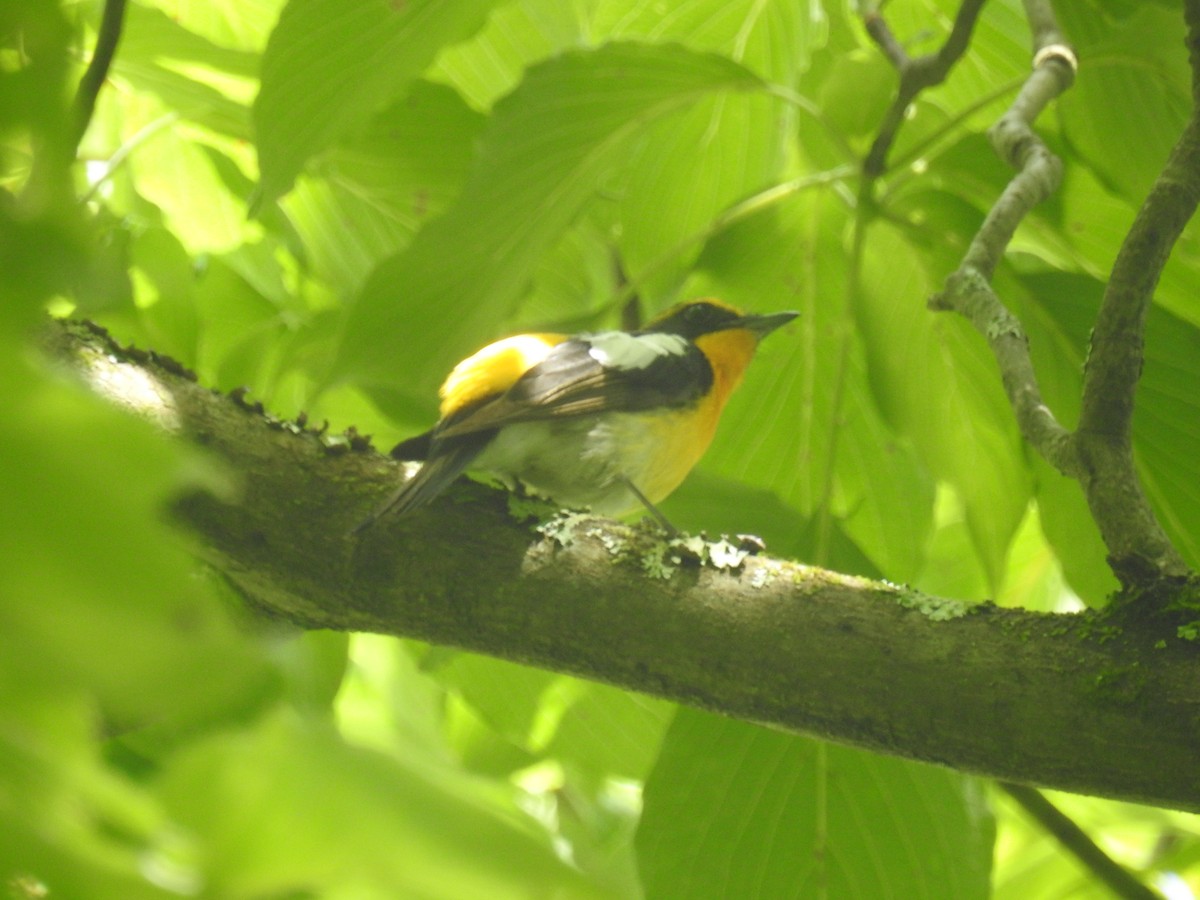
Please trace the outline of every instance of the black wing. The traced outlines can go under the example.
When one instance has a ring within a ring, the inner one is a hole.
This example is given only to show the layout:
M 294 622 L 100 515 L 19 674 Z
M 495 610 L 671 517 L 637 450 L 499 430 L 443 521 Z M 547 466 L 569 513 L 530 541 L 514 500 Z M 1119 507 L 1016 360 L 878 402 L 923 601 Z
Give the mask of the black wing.
M 636 411 L 662 407 L 681 407 L 695 400 L 710 388 L 713 377 L 711 367 L 703 353 L 692 343 L 681 341 L 678 350 L 657 353 L 647 365 L 638 367 L 603 364 L 593 354 L 593 343 L 586 338 L 574 338 L 559 344 L 539 363 L 531 368 L 504 393 L 456 413 L 438 426 L 433 437 L 436 442 L 481 431 L 491 431 L 517 422 L 539 421 L 611 411 Z

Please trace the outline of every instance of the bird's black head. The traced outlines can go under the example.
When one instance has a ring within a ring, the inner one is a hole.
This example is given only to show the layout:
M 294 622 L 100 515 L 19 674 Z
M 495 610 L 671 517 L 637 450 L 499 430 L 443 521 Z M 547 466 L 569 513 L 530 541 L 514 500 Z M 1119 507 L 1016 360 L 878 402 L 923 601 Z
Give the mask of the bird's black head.
M 691 340 L 702 335 L 735 327 L 739 327 L 745 317 L 741 311 L 718 301 L 707 299 L 682 302 L 670 308 L 650 322 L 643 330 L 649 332 L 676 334 Z
M 675 305 L 650 322 L 642 331 L 675 334 L 692 341 L 704 335 L 732 329 L 746 329 L 760 339 L 772 331 L 795 318 L 799 314 L 791 311 L 765 315 L 747 314 L 732 306 L 711 298 L 688 301 Z

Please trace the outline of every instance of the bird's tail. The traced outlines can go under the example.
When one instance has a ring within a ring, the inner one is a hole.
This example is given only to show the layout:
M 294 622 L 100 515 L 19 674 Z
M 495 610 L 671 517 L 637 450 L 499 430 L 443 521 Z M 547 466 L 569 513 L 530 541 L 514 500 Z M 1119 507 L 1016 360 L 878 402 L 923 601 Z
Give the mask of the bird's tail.
M 495 433 L 477 433 L 431 444 L 425 463 L 417 473 L 402 484 L 387 501 L 354 528 L 352 534 L 360 534 L 385 517 L 405 515 L 429 503 L 466 470 L 491 439 Z

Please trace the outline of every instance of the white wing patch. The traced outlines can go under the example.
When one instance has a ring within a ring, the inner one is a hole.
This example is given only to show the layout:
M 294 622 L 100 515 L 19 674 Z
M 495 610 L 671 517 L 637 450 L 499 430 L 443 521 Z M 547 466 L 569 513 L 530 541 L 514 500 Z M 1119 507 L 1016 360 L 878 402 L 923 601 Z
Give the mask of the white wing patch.
M 590 343 L 589 355 L 604 367 L 626 370 L 643 370 L 663 356 L 683 356 L 687 350 L 687 340 L 679 335 L 663 333 L 653 333 L 637 335 L 616 331 L 583 336 Z

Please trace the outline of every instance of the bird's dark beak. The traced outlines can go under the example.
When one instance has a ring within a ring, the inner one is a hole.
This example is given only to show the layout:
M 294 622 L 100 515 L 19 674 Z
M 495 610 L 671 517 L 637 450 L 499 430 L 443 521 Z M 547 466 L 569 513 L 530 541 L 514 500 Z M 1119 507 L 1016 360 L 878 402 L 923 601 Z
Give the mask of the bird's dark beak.
M 760 315 L 750 314 L 743 316 L 738 325 L 752 332 L 760 340 L 765 336 L 796 318 L 800 313 L 796 311 L 784 311 L 776 313 Z

